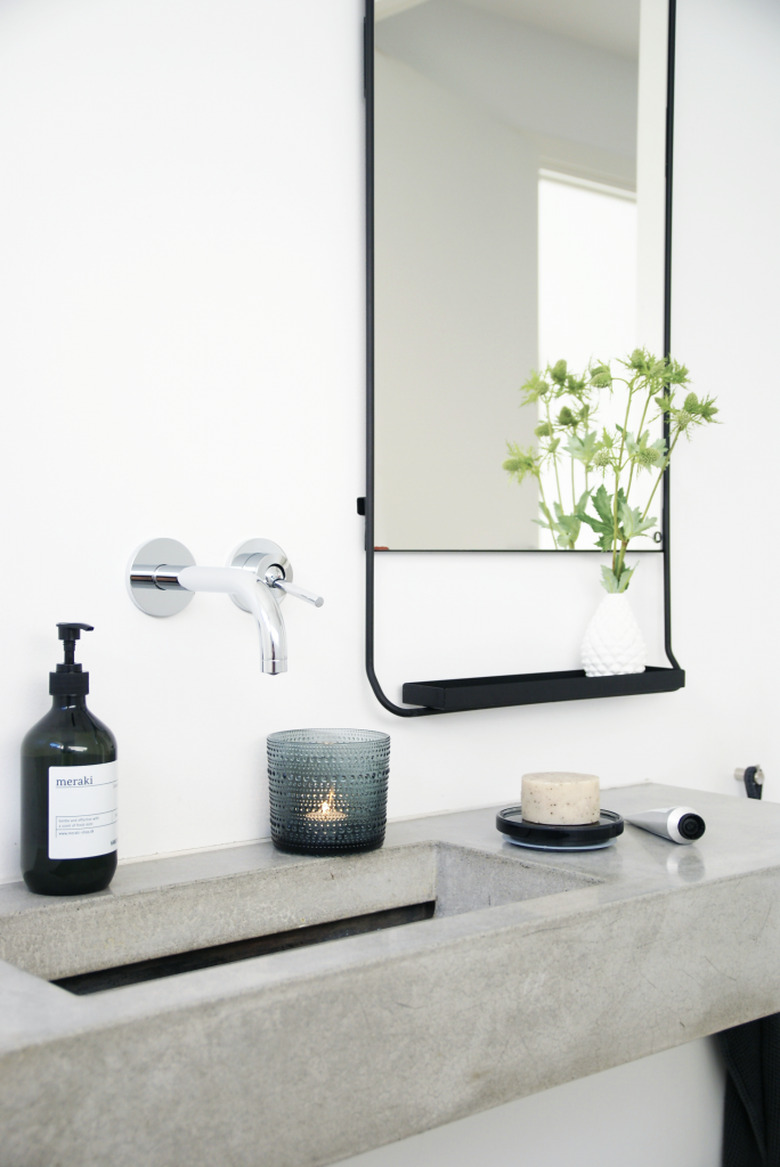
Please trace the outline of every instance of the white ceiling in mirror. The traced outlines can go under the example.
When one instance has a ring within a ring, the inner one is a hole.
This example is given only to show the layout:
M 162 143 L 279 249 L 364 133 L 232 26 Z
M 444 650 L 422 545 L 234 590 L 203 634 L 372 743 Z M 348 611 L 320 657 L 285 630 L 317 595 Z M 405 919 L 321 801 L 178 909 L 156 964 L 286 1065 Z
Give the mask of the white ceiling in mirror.
M 375 20 L 382 20 L 398 14 L 425 2 L 425 0 L 375 0 L 374 8 L 375 12 Z
M 579 0 L 461 0 L 464 5 L 540 28 L 555 34 L 560 34 L 632 59 L 638 59 L 639 35 L 639 5 L 630 1 L 616 6 L 612 0 L 588 0 L 587 4 Z
M 602 14 L 605 5 L 622 14 L 620 20 L 632 28 L 639 25 L 639 0 L 597 0 L 597 18 L 591 21 L 579 14 L 574 37 L 564 23 L 566 0 L 557 0 L 548 8 L 544 0 L 387 0 L 375 34 L 375 47 L 384 58 L 397 60 L 438 86 L 525 136 L 533 135 L 540 151 L 542 166 L 631 189 L 636 185 L 638 61 L 608 48 L 610 21 Z
M 563 33 L 567 36 L 634 60 L 638 58 L 639 40 L 639 4 L 630 2 L 617 6 L 610 0 L 591 0 L 586 4 L 579 0 L 460 0 L 464 5 L 512 20 L 519 21 L 556 34 Z M 427 2 L 427 0 L 375 0 L 375 20 L 382 20 Z

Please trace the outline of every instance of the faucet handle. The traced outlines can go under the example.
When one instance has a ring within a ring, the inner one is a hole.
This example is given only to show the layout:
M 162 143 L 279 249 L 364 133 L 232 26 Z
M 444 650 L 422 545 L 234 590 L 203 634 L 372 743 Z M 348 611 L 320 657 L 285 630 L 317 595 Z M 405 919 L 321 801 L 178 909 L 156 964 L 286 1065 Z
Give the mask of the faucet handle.
M 264 578 L 269 587 L 280 590 L 284 593 L 288 594 L 307 602 L 318 608 L 324 604 L 323 597 L 286 579 L 283 571 L 275 563 L 266 573 Z
M 252 539 L 240 545 L 233 553 L 230 559 L 230 566 L 251 571 L 259 583 L 267 585 L 271 590 L 277 593 L 275 597 L 280 602 L 287 593 L 320 608 L 324 602 L 323 597 L 294 583 L 292 568 L 285 552 L 276 544 L 266 539 Z M 243 607 L 239 597 L 233 597 L 238 606 Z

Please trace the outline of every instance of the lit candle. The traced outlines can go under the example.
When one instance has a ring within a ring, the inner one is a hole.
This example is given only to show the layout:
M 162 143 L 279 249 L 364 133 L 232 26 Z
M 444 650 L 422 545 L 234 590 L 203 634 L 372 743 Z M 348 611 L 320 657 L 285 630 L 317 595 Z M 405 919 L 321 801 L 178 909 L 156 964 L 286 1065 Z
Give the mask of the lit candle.
M 326 799 L 322 801 L 320 808 L 314 811 L 309 812 L 304 816 L 307 820 L 319 822 L 336 822 L 345 820 L 347 817 L 346 813 L 336 808 L 335 804 L 335 791 L 333 787 L 329 791 Z

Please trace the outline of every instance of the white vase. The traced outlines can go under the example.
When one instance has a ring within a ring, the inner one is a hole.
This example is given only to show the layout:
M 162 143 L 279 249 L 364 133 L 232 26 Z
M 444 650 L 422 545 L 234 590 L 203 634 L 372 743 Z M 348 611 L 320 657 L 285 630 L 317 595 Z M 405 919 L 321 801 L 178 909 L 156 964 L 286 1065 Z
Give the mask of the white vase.
M 632 611 L 627 594 L 624 592 L 604 595 L 586 630 L 581 647 L 581 657 L 586 676 L 603 676 L 644 672 L 646 663 L 646 648 L 642 634 Z

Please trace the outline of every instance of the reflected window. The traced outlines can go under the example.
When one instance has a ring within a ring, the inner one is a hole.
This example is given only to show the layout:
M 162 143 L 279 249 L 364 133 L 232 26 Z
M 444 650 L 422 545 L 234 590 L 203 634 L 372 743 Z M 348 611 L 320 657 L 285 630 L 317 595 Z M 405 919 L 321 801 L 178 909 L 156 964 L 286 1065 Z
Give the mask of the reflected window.
M 628 353 L 637 346 L 637 209 L 635 192 L 589 182 L 551 171 L 541 171 L 539 182 L 538 241 L 539 367 L 563 358 L 576 370 L 585 369 L 593 358 L 606 360 Z
M 593 360 L 609 361 L 630 353 L 640 342 L 637 333 L 637 206 L 635 192 L 579 179 L 551 171 L 541 171 L 538 192 L 538 240 L 539 368 L 564 358 L 572 371 L 582 374 Z M 578 467 L 572 463 L 563 506 L 573 505 L 587 484 Z M 551 464 L 542 471 L 543 489 L 547 500 L 560 497 L 560 483 Z M 613 424 L 621 407 L 607 397 L 599 406 L 600 423 Z M 540 527 L 538 541 L 541 548 L 554 548 L 553 534 Z M 581 538 L 580 546 L 593 545 L 593 536 Z

